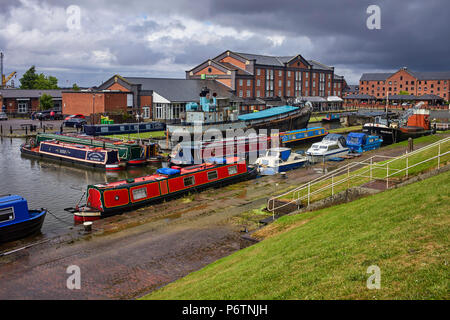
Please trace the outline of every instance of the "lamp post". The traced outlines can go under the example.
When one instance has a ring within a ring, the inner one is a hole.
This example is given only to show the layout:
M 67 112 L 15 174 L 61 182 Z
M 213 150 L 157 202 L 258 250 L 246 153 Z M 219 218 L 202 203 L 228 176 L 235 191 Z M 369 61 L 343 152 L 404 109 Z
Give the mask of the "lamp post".
M 92 112 L 91 122 L 92 126 L 94 124 L 95 108 L 95 93 L 93 93 L 93 97 Z

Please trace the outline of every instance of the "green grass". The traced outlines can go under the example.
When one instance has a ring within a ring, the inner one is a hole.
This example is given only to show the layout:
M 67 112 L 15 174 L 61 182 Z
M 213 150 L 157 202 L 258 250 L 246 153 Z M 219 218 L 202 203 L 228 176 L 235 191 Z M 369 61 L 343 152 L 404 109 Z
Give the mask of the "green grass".
M 345 133 L 355 131 L 361 131 L 362 129 L 362 125 L 356 125 L 358 126 L 345 127 L 334 129 L 328 130 L 329 133 Z
M 338 206 L 292 216 L 284 216 L 261 231 L 268 237 L 254 246 L 238 251 L 207 266 L 144 297 L 144 299 L 450 299 L 448 265 L 450 257 L 449 242 L 449 191 L 450 171 L 401 188 L 394 189 Z M 367 270 L 372 264 L 381 268 L 381 290 L 368 290 L 366 284 L 368 277 Z
M 438 163 L 437 159 L 432 160 L 419 164 L 421 162 L 438 154 L 439 148 L 440 147 L 436 146 L 429 149 L 409 157 L 408 162 L 409 167 L 416 165 L 407 171 L 398 171 L 406 168 L 406 159 L 401 159 L 390 161 L 388 160 L 377 162 L 372 168 L 372 179 L 385 179 L 387 172 L 387 162 L 389 161 L 389 178 L 391 182 L 405 177 L 407 173 L 411 176 L 419 174 L 436 167 Z M 321 200 L 339 192 L 343 191 L 350 187 L 360 186 L 370 181 L 370 167 L 366 166 L 350 173 L 351 179 L 346 181 L 347 173 L 342 174 L 334 177 L 312 185 L 309 192 L 318 192 L 310 196 L 310 202 Z M 288 193 L 280 198 L 289 201 L 303 197 L 302 203 L 306 204 L 308 200 L 306 197 L 308 193 L 308 188 L 297 191 Z M 426 136 L 415 139 L 415 144 L 420 143 L 426 143 L 430 144 L 444 138 L 444 135 L 436 135 L 434 136 Z M 442 166 L 450 161 L 450 153 L 440 158 L 440 165 Z M 450 151 L 450 142 L 441 145 L 441 153 Z M 396 147 L 405 145 L 403 141 L 394 145 L 387 146 L 386 148 Z M 338 185 L 334 186 L 333 191 L 330 187 L 326 188 L 326 186 L 330 186 L 333 182 Z M 319 191 L 322 188 L 326 189 Z
M 137 134 L 137 133 L 132 134 L 116 135 L 110 135 L 107 137 L 114 138 L 124 140 L 135 140 L 141 138 L 139 139 L 159 138 L 164 138 L 165 136 L 165 131 L 155 131 L 153 132 L 145 132 Z

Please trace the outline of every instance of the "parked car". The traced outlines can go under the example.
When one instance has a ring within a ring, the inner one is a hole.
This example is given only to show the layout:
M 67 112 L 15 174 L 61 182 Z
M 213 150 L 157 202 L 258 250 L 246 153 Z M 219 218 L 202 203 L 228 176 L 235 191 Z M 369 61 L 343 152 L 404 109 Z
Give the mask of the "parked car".
M 407 102 L 405 102 L 401 104 L 403 105 L 401 106 L 408 106 L 411 104 Z
M 8 120 L 7 114 L 4 112 L 0 112 L 0 120 Z
M 74 118 L 78 118 L 85 119 L 85 116 L 82 114 L 74 114 L 76 115 L 71 115 L 67 116 L 64 120 L 68 120 Z
M 44 111 L 39 111 L 35 113 L 34 118 L 40 120 L 62 120 L 63 118 L 61 111 L 55 110 L 42 110 Z
M 71 118 L 67 120 L 64 120 L 63 124 L 65 127 L 69 127 L 82 128 L 87 122 L 85 119 L 81 118 Z

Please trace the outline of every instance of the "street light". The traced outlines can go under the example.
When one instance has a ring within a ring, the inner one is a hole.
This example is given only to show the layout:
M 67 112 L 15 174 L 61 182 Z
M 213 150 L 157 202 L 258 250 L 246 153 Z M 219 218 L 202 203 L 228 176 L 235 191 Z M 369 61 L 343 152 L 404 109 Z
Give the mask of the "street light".
M 94 124 L 95 108 L 95 93 L 93 93 L 93 97 L 92 112 L 91 122 L 92 126 Z

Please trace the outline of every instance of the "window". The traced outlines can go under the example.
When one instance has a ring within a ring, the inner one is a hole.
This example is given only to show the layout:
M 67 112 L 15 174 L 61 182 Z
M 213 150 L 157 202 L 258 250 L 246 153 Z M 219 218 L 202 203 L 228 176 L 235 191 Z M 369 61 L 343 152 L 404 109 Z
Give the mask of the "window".
M 279 80 L 278 85 L 280 88 L 282 85 L 282 80 Z
M 289 81 L 291 80 L 287 80 L 287 87 L 290 87 L 291 82 Z
M 142 199 L 147 198 L 147 189 L 146 187 L 142 187 L 144 188 L 134 189 L 132 190 L 133 198 L 134 200 L 138 200 Z
M 282 95 L 282 91 L 280 90 L 278 90 L 278 96 L 281 97 Z
M 251 80 L 247 80 L 247 86 L 250 86 L 251 84 Z
M 260 79 L 257 79 L 257 86 L 260 86 Z
M 287 71 L 287 76 L 290 77 L 291 77 L 291 71 Z
M 260 97 L 260 90 L 257 90 L 256 93 L 256 97 Z
M 239 81 L 239 85 L 242 86 L 243 86 L 243 81 L 241 78 Z
M 14 211 L 13 207 L 8 207 L 10 208 L 4 208 L 0 209 L 0 223 L 8 221 L 14 220 Z
M 208 180 L 213 180 L 218 178 L 218 172 L 216 171 L 209 171 L 207 174 Z
M 246 93 L 246 97 L 251 97 L 251 95 L 250 90 L 247 90 Z
M 274 70 L 272 69 L 267 69 L 266 76 L 266 96 L 269 97 L 273 96 L 274 78 Z
M 297 96 L 301 96 L 302 94 L 301 88 L 302 80 L 302 74 L 300 71 L 296 71 L 295 73 L 294 90 L 294 95 Z
M 243 90 L 239 90 L 239 97 L 243 97 Z
M 279 71 L 279 75 L 281 78 L 282 74 L 282 71 L 280 69 Z
M 228 167 L 228 174 L 231 175 L 236 174 L 238 172 L 237 167 L 238 166 L 232 166 Z
M 316 78 L 316 74 L 314 72 L 312 75 L 313 80 L 314 79 Z
M 28 103 L 26 102 L 19 102 L 18 105 L 18 113 L 26 113 L 28 110 Z
M 261 69 L 257 69 L 257 75 L 259 76 L 261 73 Z
M 183 179 L 184 183 L 184 186 L 187 187 L 191 186 L 195 184 L 195 180 L 194 176 L 191 176 L 187 177 Z

